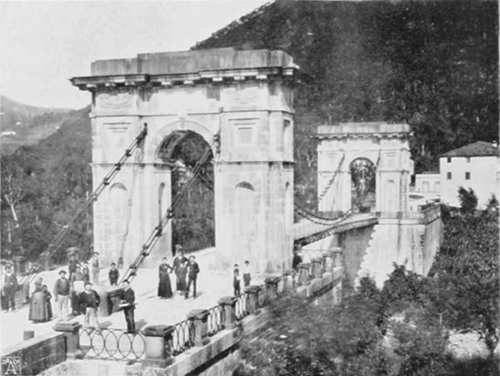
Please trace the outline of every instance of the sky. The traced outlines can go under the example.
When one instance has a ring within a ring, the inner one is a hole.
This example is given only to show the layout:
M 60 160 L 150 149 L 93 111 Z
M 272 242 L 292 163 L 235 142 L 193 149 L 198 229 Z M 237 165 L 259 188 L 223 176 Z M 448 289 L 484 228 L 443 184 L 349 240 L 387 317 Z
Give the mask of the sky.
M 91 62 L 98 59 L 130 57 L 143 52 L 176 51 L 190 49 L 196 42 L 207 38 L 214 32 L 269 1 L 265 0 L 145 1 L 55 1 L 51 2 L 39 1 L 28 2 L 22 1 L 0 1 L 0 94 L 23 103 L 42 107 L 81 108 L 90 103 L 89 92 L 80 91 L 67 80 L 73 76 L 89 75 Z

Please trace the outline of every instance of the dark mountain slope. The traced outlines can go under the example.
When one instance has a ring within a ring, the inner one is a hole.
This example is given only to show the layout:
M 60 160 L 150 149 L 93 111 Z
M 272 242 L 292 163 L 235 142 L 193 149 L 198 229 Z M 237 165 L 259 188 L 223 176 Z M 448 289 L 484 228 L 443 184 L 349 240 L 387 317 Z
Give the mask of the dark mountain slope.
M 2 193 L 1 209 L 2 223 L 2 257 L 8 257 L 11 249 L 18 253 L 22 247 L 26 254 L 34 258 L 45 249 L 54 236 L 69 219 L 76 209 L 85 199 L 86 195 L 91 189 L 91 172 L 89 164 L 91 160 L 91 138 L 89 114 L 89 108 L 66 114 L 59 129 L 49 137 L 32 146 L 22 146 L 10 155 L 1 157 Z M 68 237 L 66 245 L 89 246 L 91 238 L 91 212 L 77 223 Z M 10 207 L 5 197 L 6 195 L 13 204 L 19 222 L 17 227 Z
M 436 168 L 438 154 L 472 141 L 497 139 L 498 129 L 498 57 L 498 22 L 497 3 L 469 1 L 445 2 L 335 2 L 313 1 L 277 1 L 236 21 L 196 45 L 194 49 L 235 46 L 242 48 L 276 48 L 284 50 L 293 56 L 302 69 L 313 76 L 313 82 L 297 90 L 296 111 L 296 162 L 297 189 L 304 191 L 315 179 L 315 150 L 308 136 L 314 134 L 316 124 L 345 121 L 380 120 L 410 122 L 416 135 L 411 145 L 417 172 Z M 308 190 L 308 201 L 313 200 L 314 192 Z

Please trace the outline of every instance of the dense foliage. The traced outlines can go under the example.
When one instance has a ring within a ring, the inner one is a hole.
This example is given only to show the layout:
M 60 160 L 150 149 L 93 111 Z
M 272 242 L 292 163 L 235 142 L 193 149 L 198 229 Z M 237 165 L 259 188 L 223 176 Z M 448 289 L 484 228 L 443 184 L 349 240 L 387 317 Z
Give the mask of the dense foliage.
M 457 2 L 425 1 L 373 2 L 277 1 L 242 18 L 197 44 L 195 48 L 229 47 L 282 49 L 290 54 L 305 72 L 312 76 L 312 81 L 298 88 L 296 95 L 295 160 L 295 182 L 299 202 L 314 202 L 315 198 L 316 152 L 314 143 L 310 138 L 315 132 L 316 125 L 344 121 L 365 121 L 374 120 L 407 122 L 412 126 L 415 136 L 412 142 L 412 155 L 415 161 L 416 173 L 437 168 L 437 156 L 442 153 L 476 140 L 490 141 L 497 139 L 498 109 L 498 18 L 496 2 L 461 1 Z
M 443 245 L 432 268 L 432 276 L 423 277 L 409 271 L 403 266 L 396 266 L 380 291 L 369 277 L 361 279 L 357 290 L 346 294 L 341 305 L 332 306 L 324 302 L 318 305 L 297 297 L 288 297 L 274 303 L 271 309 L 272 319 L 267 334 L 244 342 L 242 352 L 244 361 L 237 371 L 238 375 L 462 375 L 499 375 L 498 363 L 494 356 L 494 351 L 498 344 L 498 314 L 499 282 L 497 253 L 498 249 L 498 234 L 497 216 L 492 210 L 481 213 L 451 216 L 446 220 Z M 490 352 L 488 359 L 454 359 L 448 351 L 449 329 L 479 332 Z
M 2 257 L 10 257 L 12 253 L 25 255 L 33 260 L 44 250 L 55 235 L 69 220 L 78 206 L 84 202 L 87 194 L 91 191 L 91 170 L 89 165 L 91 152 L 90 137 L 90 124 L 87 109 L 67 114 L 64 122 L 58 131 L 35 146 L 23 146 L 10 155 L 1 158 L 2 197 L 1 207 L 2 221 Z M 69 233 L 64 246 L 77 245 L 85 249 L 89 248 L 92 234 L 91 221 L 91 211 L 78 221 Z M 61 259 L 63 252 L 53 255 L 56 260 Z

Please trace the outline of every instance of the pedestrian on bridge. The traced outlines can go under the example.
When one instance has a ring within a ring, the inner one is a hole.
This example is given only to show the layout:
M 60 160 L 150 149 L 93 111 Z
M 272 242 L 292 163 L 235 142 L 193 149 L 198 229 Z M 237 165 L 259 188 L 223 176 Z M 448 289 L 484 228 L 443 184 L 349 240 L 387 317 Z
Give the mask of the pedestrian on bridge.
M 176 257 L 174 258 L 173 265 L 174 271 L 176 278 L 176 291 L 180 294 L 185 294 L 186 286 L 186 271 L 188 260 L 184 255 L 184 252 L 181 246 L 178 243 L 175 247 L 176 251 Z
M 85 312 L 84 322 L 84 326 L 87 327 L 94 328 L 99 332 L 99 324 L 97 320 L 97 310 L 100 304 L 100 298 L 98 293 L 92 288 L 92 284 L 88 281 L 85 285 L 85 290 L 79 294 L 79 299 L 81 310 Z
M 83 279 L 84 283 L 85 284 L 89 282 L 90 282 L 90 275 L 89 268 L 88 264 L 83 263 L 82 265 L 81 263 L 81 271 L 83 275 Z
M 111 263 L 111 267 L 108 274 L 110 285 L 116 287 L 119 277 L 119 271 L 117 268 L 115 262 Z
M 71 288 L 70 285 L 70 281 L 66 277 L 66 270 L 59 270 L 59 277 L 56 281 L 54 287 L 54 294 L 56 305 L 56 313 L 60 321 L 61 320 L 66 320 L 68 315 L 68 308 L 70 292 Z
M 193 298 L 196 298 L 197 292 L 197 277 L 200 271 L 199 266 L 195 259 L 195 256 L 191 255 L 189 259 L 188 272 L 188 283 L 185 295 L 185 299 L 187 299 L 189 295 L 190 287 L 192 284 L 193 288 Z
M 122 282 L 122 288 L 120 308 L 123 309 L 127 326 L 127 333 L 135 333 L 135 321 L 134 317 L 135 305 L 135 294 L 127 280 Z
M 168 258 L 164 257 L 161 264 L 159 266 L 159 275 L 158 296 L 161 298 L 170 298 L 173 296 L 169 272 L 170 274 L 173 270 L 172 266 L 167 263 L 167 259 Z
M 250 286 L 251 282 L 251 273 L 250 264 L 249 260 L 245 260 L 244 263 L 242 273 L 243 271 L 242 278 L 243 276 L 244 287 L 246 288 Z
M 15 297 L 18 285 L 17 278 L 13 270 L 12 265 L 7 265 L 3 282 L 2 296 L 3 294 L 4 296 L 6 304 L 5 307 L 7 311 L 9 310 L 15 311 Z
M 29 313 L 28 319 L 36 323 L 51 321 L 50 320 L 52 317 L 52 311 L 50 299 L 51 299 L 51 294 L 49 293 L 46 285 L 42 285 L 44 284 L 41 278 L 35 282 L 35 290 L 32 295 L 30 300 Z

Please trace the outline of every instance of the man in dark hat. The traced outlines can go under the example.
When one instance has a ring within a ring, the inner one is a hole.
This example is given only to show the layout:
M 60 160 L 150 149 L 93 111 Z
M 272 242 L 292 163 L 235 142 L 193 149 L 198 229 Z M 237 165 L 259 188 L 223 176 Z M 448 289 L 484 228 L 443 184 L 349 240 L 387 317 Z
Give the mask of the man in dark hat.
M 197 278 L 199 271 L 200 271 L 199 266 L 195 259 L 195 255 L 194 257 L 193 255 L 189 257 L 188 274 L 188 283 L 185 295 L 186 300 L 188 298 L 191 285 L 193 286 L 193 298 L 196 298 L 197 288 Z
M 122 282 L 122 288 L 120 308 L 123 309 L 127 325 L 127 333 L 135 333 L 135 321 L 134 317 L 135 305 L 135 294 L 131 287 L 130 288 L 129 282 L 126 280 Z
M 56 306 L 57 313 L 59 320 L 63 320 L 67 319 L 68 315 L 68 307 L 70 291 L 70 281 L 66 277 L 66 270 L 59 270 L 59 277 L 56 281 L 54 287 L 54 294 Z
M 99 331 L 99 324 L 97 318 L 97 309 L 100 303 L 100 298 L 97 292 L 92 289 L 92 285 L 89 281 L 85 285 L 85 289 L 79 296 L 79 301 L 83 311 L 85 312 L 84 321 L 84 326 L 94 328 Z

